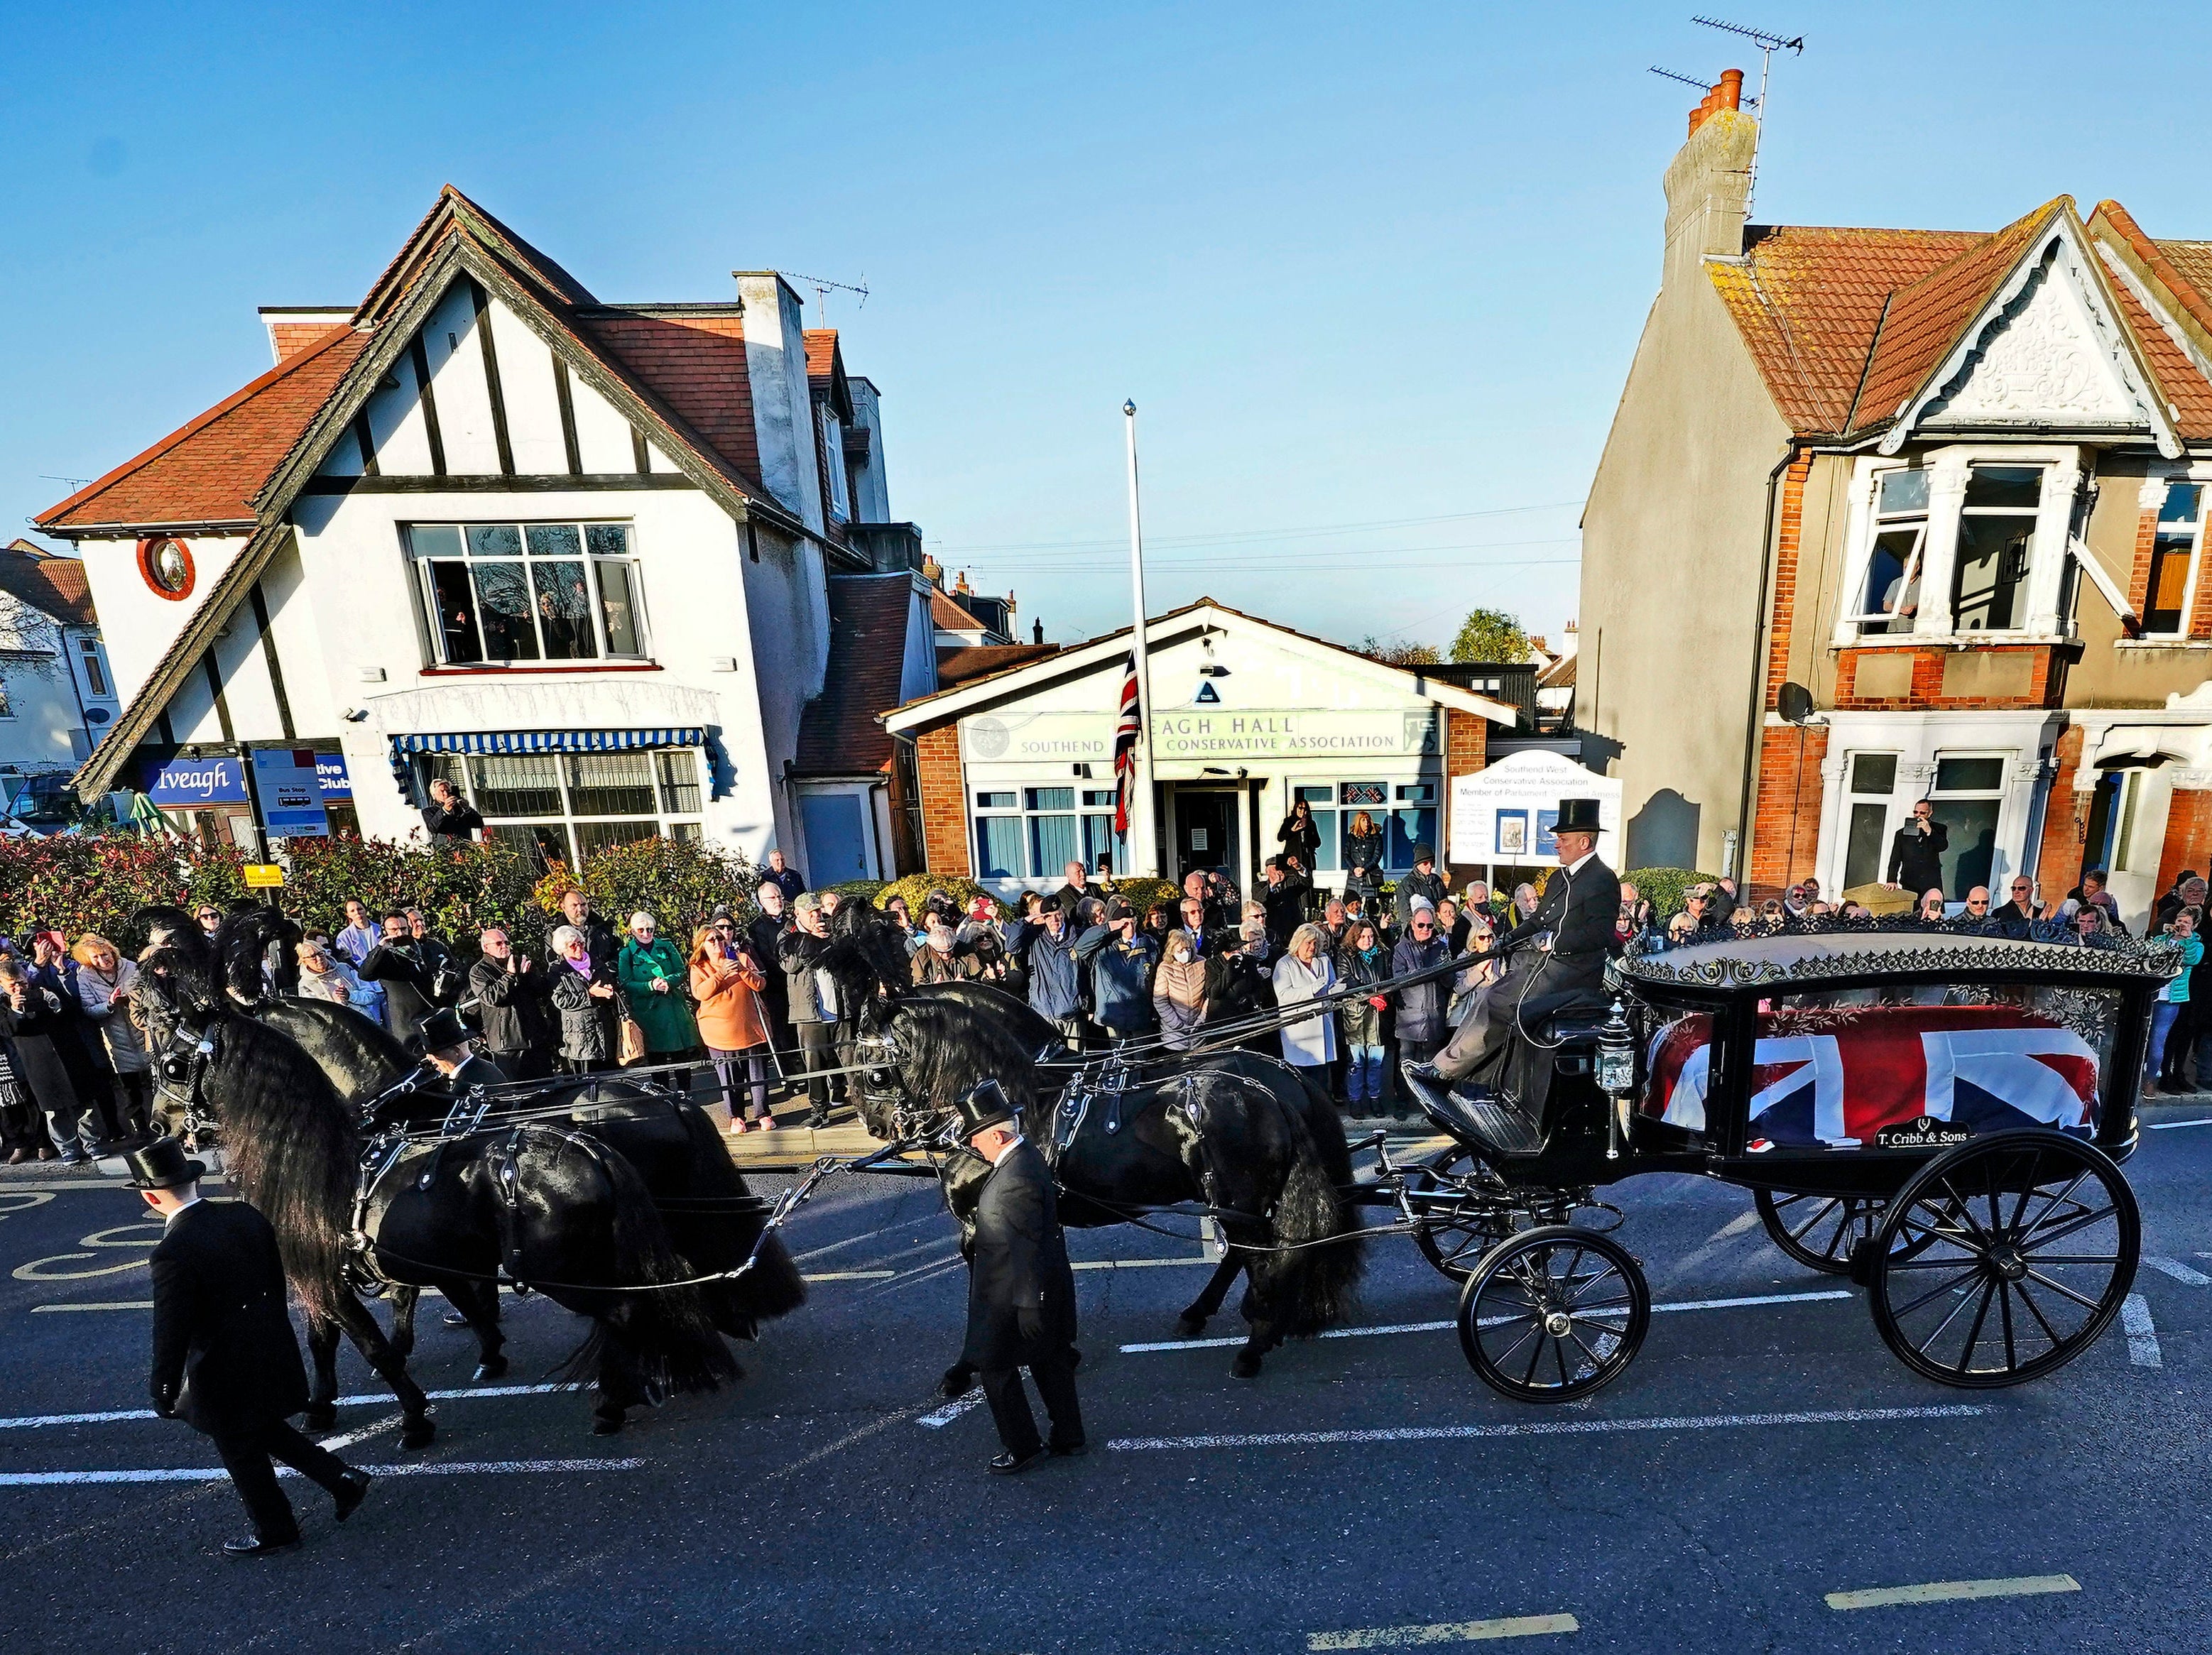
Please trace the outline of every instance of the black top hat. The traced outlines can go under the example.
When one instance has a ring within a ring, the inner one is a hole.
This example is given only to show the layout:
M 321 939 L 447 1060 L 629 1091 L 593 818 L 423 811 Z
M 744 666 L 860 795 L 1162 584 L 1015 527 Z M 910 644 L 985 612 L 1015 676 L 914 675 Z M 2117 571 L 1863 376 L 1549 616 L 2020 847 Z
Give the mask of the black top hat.
M 962 1136 L 969 1139 L 986 1130 L 1014 1123 L 1017 1112 L 997 1079 L 988 1078 L 975 1083 L 959 1101 Z
M 1554 834 L 1569 831 L 1597 834 L 1600 830 L 1600 801 L 1595 798 L 1561 798 L 1558 819 L 1552 828 Z
M 473 1032 L 468 1028 L 457 1010 L 451 1008 L 441 1008 L 433 1012 L 417 1025 L 423 1051 L 434 1052 L 465 1045 L 473 1038 Z
M 187 1158 L 182 1143 L 174 1137 L 164 1136 L 126 1155 L 129 1187 L 143 1191 L 171 1189 L 196 1182 L 207 1173 L 204 1162 Z

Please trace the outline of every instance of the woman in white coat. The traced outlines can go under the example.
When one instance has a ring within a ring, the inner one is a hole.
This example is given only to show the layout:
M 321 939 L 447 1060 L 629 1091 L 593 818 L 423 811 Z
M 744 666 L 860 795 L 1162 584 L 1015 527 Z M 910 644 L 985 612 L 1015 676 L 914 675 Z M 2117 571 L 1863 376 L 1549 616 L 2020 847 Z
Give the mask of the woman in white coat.
M 1328 949 L 1328 935 L 1320 924 L 1309 922 L 1297 928 L 1282 958 L 1273 967 L 1273 981 L 1279 1008 L 1284 1011 L 1329 993 L 1337 986 L 1336 972 Z M 1287 1023 L 1280 1031 L 1284 1060 L 1297 1070 L 1301 1080 L 1317 1099 L 1330 1100 L 1328 1074 L 1338 1052 L 1336 1020 L 1334 1009 L 1322 1009 L 1304 1019 Z

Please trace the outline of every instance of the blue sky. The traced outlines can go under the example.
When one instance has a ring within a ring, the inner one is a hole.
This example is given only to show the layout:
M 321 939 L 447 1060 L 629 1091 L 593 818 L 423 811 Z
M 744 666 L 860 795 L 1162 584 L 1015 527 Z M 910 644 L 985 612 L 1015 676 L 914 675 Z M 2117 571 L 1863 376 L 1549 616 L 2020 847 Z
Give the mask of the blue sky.
M 1576 517 L 1658 274 L 1662 173 L 1696 94 L 1644 72 L 1654 63 L 1706 77 L 1757 59 L 1670 5 L 768 6 L 0 6 L 15 61 L 0 205 L 9 234 L 0 267 L 0 517 L 15 524 L 234 390 L 268 363 L 255 306 L 355 301 L 450 179 L 614 300 L 726 298 L 732 269 L 768 266 L 870 286 L 867 303 L 830 294 L 848 365 L 883 390 L 894 512 L 921 523 L 939 557 L 1070 640 L 1127 618 L 1121 402 L 1141 405 L 1152 607 L 1211 596 L 1327 636 L 1447 640 L 1468 606 L 1497 605 L 1553 634 L 1576 609 Z M 2202 6 L 2136 4 L 2088 28 L 2076 6 L 1757 3 L 1744 20 L 1805 34 L 1806 54 L 1779 60 L 1755 216 L 1780 221 L 1995 227 L 2057 193 L 2122 198 L 2154 236 L 2212 236 L 2202 155 L 2212 113 L 2188 86 L 2212 36 Z

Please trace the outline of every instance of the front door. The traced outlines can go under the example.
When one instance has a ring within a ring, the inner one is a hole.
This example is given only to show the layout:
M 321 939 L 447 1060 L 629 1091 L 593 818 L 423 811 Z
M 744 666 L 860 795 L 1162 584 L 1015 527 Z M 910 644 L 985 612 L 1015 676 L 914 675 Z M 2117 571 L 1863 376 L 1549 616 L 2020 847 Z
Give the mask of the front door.
M 1232 881 L 1238 877 L 1237 835 L 1239 792 L 1233 789 L 1177 790 L 1176 793 L 1175 865 L 1172 876 L 1179 882 L 1191 869 L 1224 870 Z
M 806 867 L 811 879 L 817 887 L 873 876 L 868 850 L 862 797 L 851 793 L 809 793 L 799 797 L 806 847 Z

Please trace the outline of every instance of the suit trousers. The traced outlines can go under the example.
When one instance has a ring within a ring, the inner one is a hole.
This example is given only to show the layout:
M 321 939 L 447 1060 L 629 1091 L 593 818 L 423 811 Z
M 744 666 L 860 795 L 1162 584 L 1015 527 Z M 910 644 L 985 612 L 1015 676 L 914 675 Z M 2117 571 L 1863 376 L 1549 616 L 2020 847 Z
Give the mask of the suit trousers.
M 280 1543 L 298 1537 L 298 1527 L 294 1511 L 278 1482 L 271 1459 L 281 1461 L 335 1495 L 342 1488 L 345 1464 L 282 1419 L 274 1419 L 250 1431 L 213 1438 L 219 1455 L 262 1540 Z
M 1043 1446 L 1021 1379 L 1021 1369 L 983 1368 L 977 1376 L 1004 1447 L 1018 1459 L 1029 1458 Z M 1063 1350 L 1047 1361 L 1033 1361 L 1029 1370 L 1051 1420 L 1051 1446 L 1066 1448 L 1084 1443 L 1085 1435 L 1074 1379 L 1073 1353 Z
M 837 1066 L 836 1023 L 800 1021 L 794 1024 L 806 1077 L 805 1085 L 811 1108 L 811 1125 L 819 1125 L 828 1116 L 831 1095 L 830 1076 L 824 1072 Z

